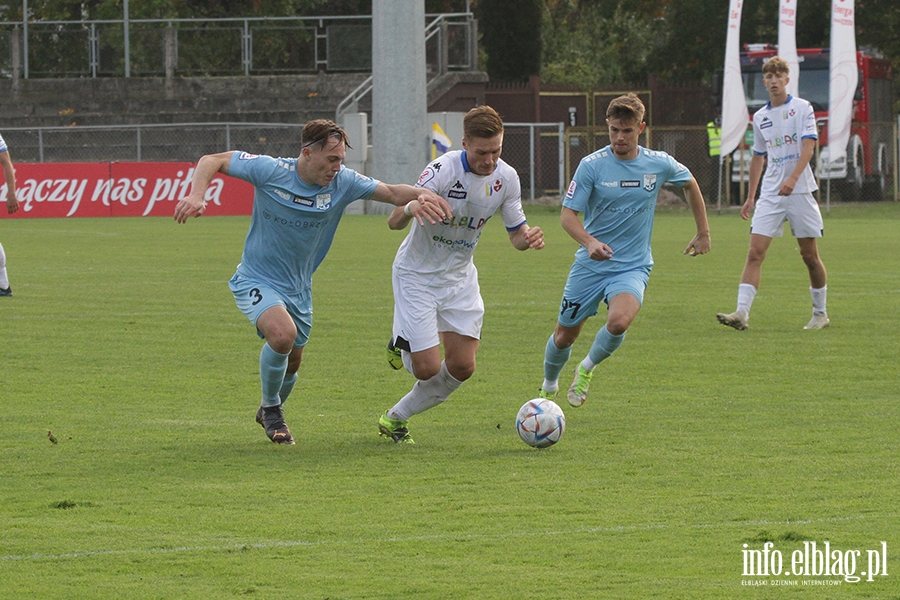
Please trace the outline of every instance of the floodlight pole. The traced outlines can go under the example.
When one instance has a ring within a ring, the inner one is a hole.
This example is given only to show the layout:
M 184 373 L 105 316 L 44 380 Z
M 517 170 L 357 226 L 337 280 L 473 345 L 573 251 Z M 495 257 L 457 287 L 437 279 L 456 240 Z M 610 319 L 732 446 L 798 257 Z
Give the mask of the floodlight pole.
M 372 0 L 372 60 L 373 66 L 372 113 L 373 176 L 380 180 L 412 184 L 416 182 L 429 156 L 431 126 L 427 122 L 427 103 L 424 0 Z

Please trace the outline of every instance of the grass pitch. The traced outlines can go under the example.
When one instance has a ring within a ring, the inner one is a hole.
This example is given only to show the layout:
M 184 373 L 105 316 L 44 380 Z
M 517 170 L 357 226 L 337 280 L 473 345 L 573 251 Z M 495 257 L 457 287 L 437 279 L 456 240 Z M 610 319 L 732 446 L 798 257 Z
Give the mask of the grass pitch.
M 314 284 L 315 323 L 296 389 L 285 409 L 297 446 L 271 445 L 256 422 L 259 340 L 234 305 L 226 284 L 240 258 L 247 218 L 203 217 L 180 227 L 167 218 L 0 221 L 14 296 L 0 299 L 0 597 L 7 598 L 534 598 L 900 598 L 900 468 L 897 457 L 900 387 L 897 364 L 900 303 L 900 205 L 832 206 L 820 250 L 829 273 L 829 329 L 802 331 L 811 311 L 806 272 L 791 236 L 773 241 L 746 333 L 719 326 L 714 313 L 732 310 L 748 243 L 748 225 L 733 212 L 709 212 L 714 250 L 701 258 L 680 255 L 695 231 L 688 211 L 658 213 L 653 244 L 656 263 L 642 310 L 621 349 L 598 369 L 587 404 L 576 410 L 561 402 L 569 420 L 563 441 L 548 450 L 530 449 L 516 437 L 513 420 L 521 403 L 535 396 L 542 377 L 542 358 L 575 246 L 559 226 L 556 209 L 528 207 L 529 221 L 546 229 L 547 249 L 519 254 L 511 247 L 499 221 L 488 225 L 475 255 L 487 310 L 477 372 L 447 403 L 412 420 L 413 447 L 395 445 L 377 436 L 376 418 L 410 388 L 411 376 L 388 369 L 383 350 L 391 329 L 390 264 L 403 235 L 389 231 L 382 216 L 346 216 Z M 828 577 L 791 563 L 812 542 L 839 552 Z M 588 323 L 561 381 L 563 387 L 602 323 L 603 313 Z M 857 577 L 885 548 L 887 573 L 848 582 L 852 557 Z M 765 565 L 775 571 L 775 550 L 784 559 L 777 576 L 747 565 L 748 556 L 758 559 L 769 542 Z

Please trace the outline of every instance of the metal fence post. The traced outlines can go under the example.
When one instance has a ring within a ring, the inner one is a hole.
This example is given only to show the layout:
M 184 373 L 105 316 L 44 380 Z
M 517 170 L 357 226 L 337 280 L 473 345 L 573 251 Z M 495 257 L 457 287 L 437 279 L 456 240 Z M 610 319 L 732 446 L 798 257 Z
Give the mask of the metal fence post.
M 130 78 L 130 50 L 129 27 L 129 0 L 123 0 L 123 5 L 124 17 L 123 21 L 124 35 L 124 47 L 125 69 L 125 77 Z
M 23 52 L 24 78 L 29 79 L 28 38 L 28 5 L 27 0 L 23 0 Z
M 137 154 L 137 159 L 136 157 L 137 162 L 141 162 L 142 158 L 142 147 L 141 129 L 139 125 L 136 129 Z
M 89 38 L 89 59 L 91 74 L 92 78 L 96 79 L 99 65 L 99 41 L 96 30 L 96 23 L 91 23 Z
M 252 39 L 249 26 L 249 22 L 245 19 L 243 23 L 242 42 L 242 61 L 244 69 L 244 75 L 249 77 L 252 60 Z
M 535 125 L 531 124 L 529 127 L 529 145 L 530 167 L 529 169 L 530 173 L 530 199 L 533 204 L 535 197 Z
M 565 124 L 561 121 L 558 125 L 558 163 L 559 191 L 560 199 L 562 199 L 565 189 L 566 182 L 565 181 Z

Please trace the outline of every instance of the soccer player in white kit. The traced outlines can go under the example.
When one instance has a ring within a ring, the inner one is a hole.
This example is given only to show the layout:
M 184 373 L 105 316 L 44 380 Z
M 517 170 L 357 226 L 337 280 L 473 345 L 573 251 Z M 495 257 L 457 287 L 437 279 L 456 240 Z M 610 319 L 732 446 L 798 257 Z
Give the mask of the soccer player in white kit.
M 18 210 L 19 204 L 16 195 L 16 186 L 14 168 L 7 145 L 0 135 L 0 167 L 2 167 L 6 184 L 6 205 L 8 214 L 13 214 Z M 0 296 L 12 296 L 12 291 L 9 283 L 6 265 L 6 256 L 2 244 L 0 244 Z
M 817 239 L 823 235 L 823 221 L 813 193 L 817 187 L 809 162 L 814 154 L 817 136 L 814 111 L 809 102 L 789 95 L 786 88 L 789 78 L 789 66 L 782 57 L 774 56 L 763 65 L 764 82 L 770 94 L 770 102 L 753 115 L 754 142 L 749 171 L 748 197 L 741 210 L 741 217 L 746 220 L 752 211 L 750 246 L 738 291 L 736 312 L 716 314 L 719 322 L 739 330 L 747 330 L 750 308 L 760 285 L 761 267 L 772 239 L 782 235 L 784 221 L 788 222 L 799 246 L 801 257 L 808 268 L 813 309 L 812 318 L 803 329 L 822 329 L 830 324 L 826 309 L 827 273 L 817 249 Z M 755 203 L 755 197 L 764 166 L 765 170 L 759 201 Z
M 410 391 L 379 418 L 379 433 L 398 443 L 414 443 L 408 431 L 408 419 L 441 403 L 474 373 L 484 311 L 473 254 L 486 222 L 498 211 L 512 243 L 517 250 L 540 249 L 545 245 L 540 227 L 528 227 L 522 207 L 520 182 L 516 170 L 500 159 L 503 139 L 503 123 L 496 111 L 488 106 L 477 106 L 464 116 L 463 150 L 448 152 L 430 163 L 421 174 L 417 186 L 432 190 L 447 200 L 452 210 L 452 218 L 433 224 L 420 218 L 418 200 L 394 209 L 388 220 L 390 229 L 402 230 L 414 219 L 411 229 L 398 250 L 393 265 L 394 314 L 393 337 L 388 348 L 390 365 L 396 369 L 403 366 L 418 379 Z M 441 359 L 441 343 L 445 359 Z

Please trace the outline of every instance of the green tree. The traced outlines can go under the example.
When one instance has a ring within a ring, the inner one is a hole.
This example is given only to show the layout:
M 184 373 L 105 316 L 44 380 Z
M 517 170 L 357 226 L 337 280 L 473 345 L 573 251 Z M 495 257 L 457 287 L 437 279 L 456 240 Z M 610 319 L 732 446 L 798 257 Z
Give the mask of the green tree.
M 525 81 L 529 76 L 540 74 L 542 47 L 541 27 L 542 4 L 541 0 L 519 0 L 512 9 L 509 0 L 480 0 L 477 5 L 476 12 L 482 32 L 481 44 L 486 56 L 486 71 L 494 81 Z
M 627 4 L 606 0 L 591 2 L 572 2 L 564 0 L 546 0 L 544 16 L 545 48 L 541 73 L 542 81 L 549 84 L 574 86 L 583 89 L 591 89 L 599 85 L 623 84 L 646 80 L 646 64 L 654 45 L 654 39 L 661 34 L 660 22 L 641 13 L 641 2 Z

